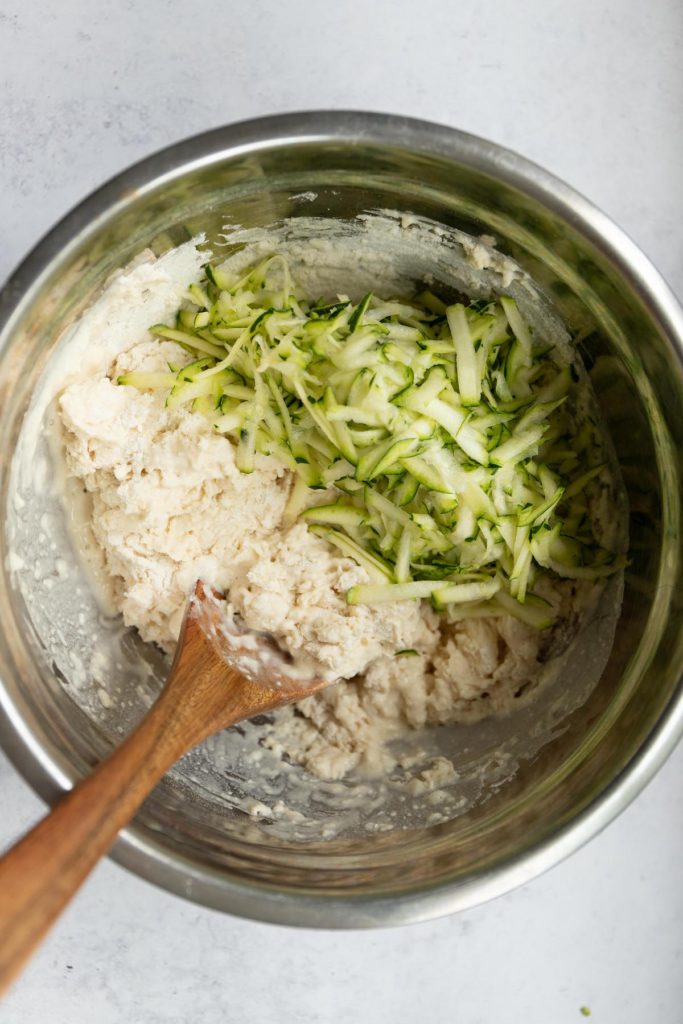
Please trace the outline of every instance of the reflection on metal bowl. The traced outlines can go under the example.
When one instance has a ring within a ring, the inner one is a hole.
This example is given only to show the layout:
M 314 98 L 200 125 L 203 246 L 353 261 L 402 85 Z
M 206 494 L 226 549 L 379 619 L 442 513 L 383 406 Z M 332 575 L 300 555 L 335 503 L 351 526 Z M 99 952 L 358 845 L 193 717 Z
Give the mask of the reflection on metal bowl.
M 0 294 L 0 427 L 4 441 L 0 464 L 3 529 L 0 533 L 0 737 L 20 771 L 48 799 L 54 799 L 111 747 L 152 698 L 147 683 L 164 668 L 131 634 L 114 627 L 121 686 L 129 686 L 131 700 L 108 707 L 53 652 L 79 643 L 71 628 L 80 608 L 97 617 L 84 583 L 71 578 L 63 598 L 36 601 L 18 582 L 7 547 L 13 520 L 29 521 L 12 496 L 11 457 L 37 380 L 62 329 L 84 309 L 107 277 L 147 246 L 160 254 L 198 232 L 230 244 L 229 224 L 261 229 L 299 218 L 325 218 L 348 224 L 371 210 L 392 210 L 477 236 L 486 233 L 529 274 L 563 321 L 577 334 L 616 452 L 630 504 L 630 559 L 618 623 L 605 606 L 598 611 L 582 659 L 570 657 L 562 676 L 563 702 L 553 688 L 505 719 L 435 732 L 435 748 L 460 746 L 462 777 L 472 785 L 459 814 L 439 823 L 387 815 L 386 794 L 372 780 L 354 779 L 321 788 L 309 830 L 246 817 L 235 805 L 240 793 L 257 797 L 246 766 L 222 736 L 208 743 L 164 780 L 116 845 L 113 856 L 145 878 L 210 906 L 262 920 L 331 927 L 395 924 L 452 912 L 500 894 L 547 869 L 599 831 L 651 778 L 683 732 L 680 477 L 683 446 L 683 314 L 666 286 L 639 250 L 600 212 L 546 172 L 491 143 L 439 126 L 383 115 L 323 112 L 271 118 L 228 127 L 171 147 L 125 172 L 75 208 L 27 257 Z M 67 544 L 53 502 L 43 509 L 50 544 Z M 345 827 L 326 827 L 351 807 Z

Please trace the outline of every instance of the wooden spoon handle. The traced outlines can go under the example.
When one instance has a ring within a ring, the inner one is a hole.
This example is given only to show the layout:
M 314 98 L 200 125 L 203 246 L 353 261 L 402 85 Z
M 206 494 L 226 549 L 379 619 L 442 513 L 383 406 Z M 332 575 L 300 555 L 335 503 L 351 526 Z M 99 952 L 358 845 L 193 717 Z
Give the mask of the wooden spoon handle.
M 166 770 L 194 742 L 178 726 L 173 713 L 177 698 L 176 692 L 166 689 L 141 724 L 116 750 L 57 804 L 55 808 L 0 860 L 0 993 L 5 990 L 99 859 L 108 851 L 122 827 L 127 824 Z
M 326 684 L 322 681 L 295 686 L 267 685 L 242 675 L 220 649 L 219 636 L 210 619 L 218 613 L 210 602 L 203 602 L 204 588 L 198 583 L 195 593 L 198 598 L 189 605 L 171 672 L 163 692 L 139 726 L 115 752 L 61 800 L 54 810 L 0 860 L 0 993 L 4 991 L 91 870 L 112 845 L 119 831 L 131 818 L 167 769 L 183 754 L 208 735 L 251 716 L 280 706 Z

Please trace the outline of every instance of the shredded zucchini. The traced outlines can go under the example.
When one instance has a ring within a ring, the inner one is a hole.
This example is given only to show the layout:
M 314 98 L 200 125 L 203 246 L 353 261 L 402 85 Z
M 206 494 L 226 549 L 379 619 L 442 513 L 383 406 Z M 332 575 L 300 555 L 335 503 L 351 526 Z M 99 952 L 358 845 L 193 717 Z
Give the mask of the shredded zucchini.
M 372 582 L 349 589 L 349 604 L 427 599 L 449 616 L 512 614 L 540 629 L 552 624 L 552 609 L 532 590 L 543 573 L 574 579 L 598 579 L 622 568 L 624 559 L 600 548 L 593 533 L 588 501 L 606 471 L 603 464 L 593 465 L 592 431 L 575 425 L 571 413 L 572 373 L 544 338 L 537 338 L 511 297 L 448 306 L 427 290 L 412 301 L 381 299 L 368 292 L 355 306 L 346 296 L 312 300 L 295 285 L 285 257 L 275 254 L 239 276 L 207 264 L 203 281 L 191 285 L 174 324 L 150 326 L 152 335 L 177 342 L 194 358 L 188 365 L 162 373 L 129 373 L 117 383 L 166 393 L 166 405 L 203 413 L 236 447 L 236 465 L 243 473 L 253 472 L 259 453 L 278 458 L 297 478 L 284 515 L 289 524 L 300 517 L 313 531 L 365 568 Z M 332 495 L 322 504 L 314 498 L 319 489 Z

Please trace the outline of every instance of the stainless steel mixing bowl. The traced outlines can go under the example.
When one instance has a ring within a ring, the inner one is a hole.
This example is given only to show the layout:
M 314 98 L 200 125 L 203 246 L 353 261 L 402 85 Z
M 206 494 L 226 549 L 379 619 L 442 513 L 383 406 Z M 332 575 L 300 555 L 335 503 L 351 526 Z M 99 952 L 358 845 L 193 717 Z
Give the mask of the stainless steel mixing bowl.
M 429 828 L 299 844 L 274 838 L 265 831 L 236 832 L 184 789 L 162 784 L 114 849 L 115 859 L 151 881 L 210 906 L 263 920 L 329 927 L 395 924 L 452 912 L 494 897 L 546 870 L 594 835 L 628 804 L 659 768 L 683 731 L 680 477 L 683 446 L 683 316 L 671 292 L 638 248 L 590 203 L 538 167 L 489 142 L 437 125 L 383 115 L 320 112 L 264 119 L 220 129 L 171 147 L 131 168 L 85 200 L 42 240 L 7 283 L 0 297 L 0 486 L 2 509 L 7 508 L 9 462 L 32 390 L 60 328 L 77 314 L 109 273 L 149 245 L 159 253 L 199 230 L 216 233 L 225 222 L 264 225 L 286 216 L 352 217 L 372 207 L 420 214 L 475 234 L 486 232 L 536 278 L 568 324 L 575 328 L 616 447 L 630 502 L 631 558 L 616 641 L 599 685 L 557 736 L 511 780 L 456 820 Z M 7 537 L 0 529 L 1 741 L 19 770 L 48 801 L 58 798 L 112 743 L 71 699 L 31 634 L 24 605 L 7 568 Z M 307 192 L 307 204 L 292 200 Z

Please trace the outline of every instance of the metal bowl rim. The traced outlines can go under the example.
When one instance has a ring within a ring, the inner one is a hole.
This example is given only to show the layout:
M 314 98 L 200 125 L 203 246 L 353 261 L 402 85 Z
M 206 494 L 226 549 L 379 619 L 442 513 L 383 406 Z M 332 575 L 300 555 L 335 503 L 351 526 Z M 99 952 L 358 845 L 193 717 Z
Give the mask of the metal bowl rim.
M 683 309 L 661 275 L 641 250 L 608 216 L 560 179 L 515 152 L 474 135 L 441 124 L 385 113 L 316 110 L 258 118 L 220 127 L 167 146 L 117 174 L 75 206 L 33 248 L 7 280 L 0 294 L 0 333 L 29 305 L 42 277 L 67 256 L 71 247 L 127 206 L 132 198 L 193 170 L 242 153 L 314 142 L 365 143 L 448 158 L 501 180 L 533 198 L 565 221 L 605 254 L 645 302 L 649 312 L 669 338 L 683 367 Z M 405 924 L 437 917 L 473 907 L 528 882 L 573 853 L 620 814 L 653 778 L 683 736 L 683 677 L 658 723 L 621 774 L 570 822 L 550 836 L 491 872 L 473 872 L 468 878 L 396 894 L 372 896 L 337 896 L 292 892 L 235 879 L 179 854 L 172 854 L 144 828 L 134 824 L 123 831 L 111 853 L 112 859 L 148 881 L 206 906 L 261 921 L 306 927 L 357 928 Z M 0 743 L 18 771 L 42 798 L 52 803 L 78 779 L 63 751 L 43 748 L 0 679 Z

